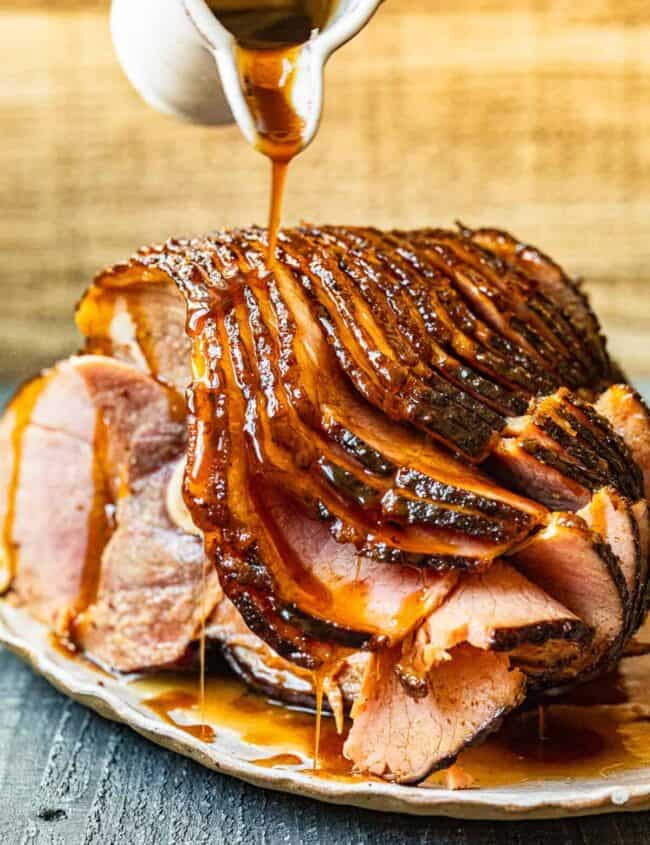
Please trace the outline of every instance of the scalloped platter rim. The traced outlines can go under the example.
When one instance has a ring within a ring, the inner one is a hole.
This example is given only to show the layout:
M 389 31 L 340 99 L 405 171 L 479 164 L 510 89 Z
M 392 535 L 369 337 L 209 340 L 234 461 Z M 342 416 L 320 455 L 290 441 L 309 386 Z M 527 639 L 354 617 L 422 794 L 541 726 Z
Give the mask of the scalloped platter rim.
M 505 820 L 553 818 L 611 812 L 650 809 L 650 767 L 644 766 L 612 774 L 605 783 L 597 778 L 557 779 L 516 784 L 511 786 L 453 791 L 442 787 L 421 788 L 361 779 L 353 781 L 317 778 L 304 771 L 260 767 L 251 762 L 265 750 L 246 742 L 232 730 L 219 730 L 214 742 L 208 744 L 164 721 L 144 705 L 126 681 L 96 671 L 83 662 L 68 659 L 52 646 L 46 627 L 23 611 L 0 599 L 0 643 L 20 657 L 61 692 L 108 719 L 123 723 L 151 741 L 185 756 L 210 769 L 233 776 L 259 787 L 281 791 L 326 802 L 385 812 L 397 812 L 415 815 L 448 816 L 460 819 L 482 819 Z

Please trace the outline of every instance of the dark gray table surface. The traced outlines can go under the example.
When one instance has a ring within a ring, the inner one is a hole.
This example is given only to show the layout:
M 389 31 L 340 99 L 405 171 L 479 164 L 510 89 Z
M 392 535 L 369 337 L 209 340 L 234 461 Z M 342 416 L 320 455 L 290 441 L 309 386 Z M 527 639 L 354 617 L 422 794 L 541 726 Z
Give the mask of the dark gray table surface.
M 191 845 L 207 843 L 218 845 L 391 845 L 425 842 L 434 845 L 569 845 L 639 845 L 650 841 L 650 812 L 547 821 L 521 822 L 469 822 L 439 818 L 417 818 L 337 807 L 259 789 L 210 771 L 150 743 L 123 726 L 111 723 L 62 696 L 8 652 L 0 650 L 0 845 L 133 845 Z

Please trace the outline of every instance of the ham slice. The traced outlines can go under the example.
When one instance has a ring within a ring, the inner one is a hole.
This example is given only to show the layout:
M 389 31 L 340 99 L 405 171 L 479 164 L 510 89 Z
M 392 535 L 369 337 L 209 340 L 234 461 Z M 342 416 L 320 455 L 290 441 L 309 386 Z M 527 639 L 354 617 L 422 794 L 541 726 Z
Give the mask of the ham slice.
M 119 494 L 121 470 L 125 463 L 130 441 L 137 427 L 160 414 L 160 408 L 169 409 L 165 392 L 147 377 L 124 365 L 104 357 L 90 356 L 66 360 L 23 388 L 12 402 L 2 424 L 11 469 L 5 480 L 5 538 L 13 548 L 12 587 L 16 599 L 29 605 L 36 616 L 52 623 L 57 630 L 64 630 L 70 618 L 89 597 L 83 594 L 93 590 L 95 563 L 110 533 L 110 506 Z
M 307 225 L 281 232 L 272 267 L 264 229 L 224 231 L 141 250 L 131 261 L 99 274 L 76 314 L 90 354 L 61 363 L 21 391 L 0 424 L 0 517 L 3 527 L 0 583 L 12 598 L 103 665 L 123 672 L 189 664 L 202 624 L 245 682 L 271 696 L 308 707 L 323 688 L 340 729 L 351 701 L 354 722 L 344 750 L 358 769 L 405 783 L 417 782 L 489 732 L 529 691 L 572 684 L 611 667 L 646 613 L 648 586 L 650 415 L 627 385 L 610 386 L 594 406 L 588 402 L 620 376 L 609 360 L 597 321 L 581 291 L 552 260 L 503 232 L 484 229 L 396 231 Z
M 586 505 L 591 497 L 590 490 L 574 479 L 570 477 L 570 472 L 559 456 L 533 438 L 525 439 L 503 437 L 497 445 L 489 461 L 489 466 L 501 482 L 510 485 L 518 491 L 526 490 L 529 496 L 552 510 L 563 510 L 574 511 Z
M 629 623 L 629 598 L 624 575 L 619 560 L 598 534 L 589 530 L 584 520 L 572 514 L 553 514 L 548 526 L 512 556 L 512 561 L 532 581 L 574 613 L 594 630 L 592 648 L 587 650 L 580 661 L 544 679 L 547 684 L 587 675 L 611 663 L 618 654 Z
M 596 493 L 589 504 L 578 512 L 590 528 L 598 533 L 607 543 L 618 560 L 626 584 L 628 599 L 628 624 L 631 629 L 635 627 L 641 590 L 647 576 L 645 559 L 648 553 L 642 549 L 638 518 L 631 503 L 612 488 L 603 488 Z M 645 504 L 643 499 L 639 504 L 642 510 Z M 641 513 L 638 507 L 639 517 Z
M 185 424 L 176 420 L 176 407 L 167 390 L 131 366 L 106 357 L 91 355 L 62 362 L 18 393 L 2 423 L 3 439 L 14 466 L 3 486 L 0 501 L 12 504 L 5 531 L 14 547 L 9 596 L 63 636 L 70 638 L 92 658 L 114 670 L 129 671 L 166 665 L 179 661 L 197 634 L 204 605 L 206 615 L 222 595 L 214 571 L 207 572 L 204 602 L 201 598 L 204 558 L 201 538 L 179 530 L 170 519 L 166 506 L 166 489 L 186 446 Z
M 548 675 L 559 665 L 565 669 L 589 647 L 593 631 L 578 617 L 507 564 L 499 560 L 485 573 L 466 576 L 441 606 L 432 612 L 417 632 L 410 645 L 403 644 L 402 651 L 386 649 L 373 656 L 367 666 L 361 691 L 352 709 L 353 723 L 344 752 L 360 769 L 401 782 L 416 782 L 435 769 L 450 765 L 462 749 L 497 727 L 502 716 L 522 700 L 526 675 L 515 666 L 519 661 L 524 669 L 537 675 L 542 665 Z
M 588 352 L 588 357 L 592 363 L 591 368 L 595 375 L 605 379 L 611 376 L 613 369 L 607 353 L 605 341 L 598 320 L 590 307 L 587 297 L 576 282 L 569 278 L 558 264 L 536 247 L 521 241 L 505 231 L 489 228 L 483 228 L 473 231 L 461 226 L 462 233 L 496 256 L 502 259 L 510 266 L 523 273 L 538 283 L 545 296 L 556 304 L 570 322 L 574 332 Z
M 175 462 L 169 462 L 142 476 L 130 471 L 128 481 L 130 493 L 119 500 L 115 514 L 115 528 L 101 556 L 101 569 L 94 601 L 76 617 L 71 633 L 75 643 L 94 659 L 103 665 L 123 673 L 169 666 L 182 661 L 199 634 L 202 618 L 207 617 L 223 596 L 215 571 L 205 561 L 201 537 L 178 530 L 171 521 L 165 506 L 165 492 L 175 468 Z
M 645 499 L 634 504 L 632 509 L 638 528 L 640 548 L 640 586 L 633 629 L 637 630 L 644 623 L 648 608 L 648 587 L 650 544 L 650 517 L 648 504 Z
M 439 573 L 394 565 L 388 565 L 359 556 L 353 546 L 340 544 L 333 540 L 321 522 L 306 516 L 275 489 L 267 490 L 265 498 L 278 540 L 285 548 L 285 557 L 300 563 L 302 574 L 296 574 L 296 582 L 306 585 L 311 581 L 313 586 L 310 596 L 300 596 L 300 607 L 303 612 L 332 621 L 345 628 L 365 631 L 388 642 L 398 642 L 445 599 L 457 581 L 456 573 Z
M 525 679 L 521 670 L 511 669 L 507 656 L 462 645 L 453 650 L 450 660 L 441 664 L 431 673 L 428 692 L 424 697 L 412 697 L 401 682 L 396 671 L 400 656 L 399 650 L 385 650 L 373 656 L 367 667 L 360 695 L 352 710 L 353 724 L 344 746 L 344 754 L 362 771 L 402 783 L 417 783 L 433 771 L 451 765 L 461 751 L 496 728 L 505 714 L 520 704 L 524 697 Z
M 532 401 L 528 415 L 508 420 L 506 435 L 495 448 L 491 462 L 499 476 L 550 508 L 576 510 L 587 505 L 592 493 L 604 486 L 611 486 L 634 503 L 643 495 L 642 481 L 639 469 L 624 441 L 607 419 L 586 403 L 563 388 L 552 395 Z
M 602 394 L 595 404 L 596 410 L 603 416 L 608 419 L 616 432 L 623 438 L 635 460 L 643 472 L 644 495 L 646 499 L 650 499 L 650 411 L 641 397 L 633 388 L 625 384 L 615 384 Z
M 538 647 L 547 646 L 546 662 L 549 667 L 572 656 L 589 643 L 593 632 L 582 620 L 504 561 L 497 561 L 484 573 L 471 575 L 461 580 L 452 594 L 437 611 L 433 612 L 418 630 L 414 644 L 415 657 L 410 661 L 428 669 L 441 659 L 441 655 L 463 642 L 480 649 L 512 652 L 521 646 L 530 645 Z

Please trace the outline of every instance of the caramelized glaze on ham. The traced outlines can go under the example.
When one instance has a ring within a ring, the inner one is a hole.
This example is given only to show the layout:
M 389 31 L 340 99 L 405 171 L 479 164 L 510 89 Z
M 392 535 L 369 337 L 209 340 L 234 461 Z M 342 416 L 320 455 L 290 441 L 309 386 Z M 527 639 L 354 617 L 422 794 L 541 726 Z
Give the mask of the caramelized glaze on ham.
M 449 763 L 522 701 L 526 690 L 573 683 L 613 665 L 647 608 L 649 418 L 643 402 L 625 385 L 610 386 L 619 373 L 609 360 L 597 320 L 578 286 L 549 257 L 498 229 L 397 231 L 306 225 L 280 233 L 274 267 L 266 267 L 267 235 L 263 229 L 234 230 L 144 249 L 130 261 L 100 274 L 76 314 L 89 355 L 62 363 L 18 396 L 0 424 L 0 492 L 4 577 L 11 596 L 102 663 L 121 672 L 176 664 L 188 654 L 206 615 L 209 634 L 248 682 L 276 698 L 305 704 L 323 687 L 339 723 L 351 703 L 354 723 L 344 749 L 360 770 L 410 783 Z
M 496 728 L 503 716 L 520 704 L 524 697 L 525 677 L 518 669 L 511 669 L 507 656 L 459 645 L 452 654 L 450 660 L 439 665 L 431 675 L 429 689 L 424 697 L 414 697 L 407 692 L 396 671 L 400 650 L 382 650 L 369 661 L 361 690 L 352 712 L 353 724 L 344 746 L 344 753 L 360 770 L 402 783 L 418 782 L 435 770 L 452 764 L 462 750 Z
M 567 654 L 576 654 L 578 646 L 585 646 L 590 640 L 593 632 L 581 619 L 526 578 L 509 564 L 498 560 L 485 573 L 468 576 L 460 581 L 453 592 L 439 609 L 431 614 L 419 629 L 414 641 L 415 661 L 427 670 L 441 659 L 441 655 L 460 644 L 467 643 L 479 649 L 512 652 L 524 645 L 540 646 L 547 643 L 558 652 L 556 657 L 549 654 L 548 663 L 565 662 Z
M 645 552 L 642 548 L 639 521 L 631 503 L 612 488 L 603 488 L 594 495 L 590 503 L 578 512 L 592 530 L 598 533 L 601 538 L 606 541 L 617 559 L 627 588 L 627 610 L 629 626 L 634 629 L 641 589 L 646 577 L 644 561 Z
M 553 669 L 543 678 L 546 684 L 584 677 L 605 666 L 610 666 L 619 653 L 630 621 L 630 599 L 620 561 L 599 534 L 589 530 L 583 519 L 572 514 L 555 513 L 547 527 L 513 555 L 514 564 L 532 581 L 574 613 L 594 630 L 592 647 L 584 652 L 581 659 L 555 673 Z
M 624 440 L 643 475 L 644 497 L 650 498 L 650 412 L 644 401 L 634 389 L 628 385 L 618 384 L 611 387 L 600 396 L 595 404 L 596 411 L 609 421 L 614 429 Z

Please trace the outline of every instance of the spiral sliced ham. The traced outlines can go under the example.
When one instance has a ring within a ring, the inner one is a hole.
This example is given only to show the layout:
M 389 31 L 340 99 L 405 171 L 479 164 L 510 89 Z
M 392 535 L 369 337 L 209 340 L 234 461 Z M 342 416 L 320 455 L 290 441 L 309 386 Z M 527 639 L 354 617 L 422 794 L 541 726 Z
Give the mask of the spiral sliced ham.
M 190 659 L 203 622 L 236 671 L 263 693 L 304 705 L 322 682 L 339 725 L 349 708 L 354 721 L 344 749 L 358 769 L 403 782 L 417 782 L 487 733 L 532 690 L 572 684 L 613 666 L 647 609 L 650 415 L 609 360 L 600 328 L 581 289 L 547 255 L 493 228 L 383 232 L 372 228 L 306 225 L 280 233 L 274 262 L 268 263 L 266 232 L 258 227 L 147 247 L 129 261 L 100 274 L 80 304 L 76 321 L 86 338 L 86 354 L 59 364 L 16 396 L 0 426 L 0 518 L 3 523 L 3 579 L 10 597 L 109 669 L 124 671 L 178 665 Z

